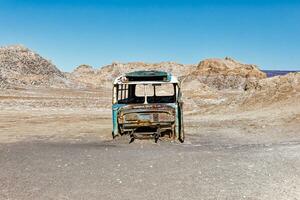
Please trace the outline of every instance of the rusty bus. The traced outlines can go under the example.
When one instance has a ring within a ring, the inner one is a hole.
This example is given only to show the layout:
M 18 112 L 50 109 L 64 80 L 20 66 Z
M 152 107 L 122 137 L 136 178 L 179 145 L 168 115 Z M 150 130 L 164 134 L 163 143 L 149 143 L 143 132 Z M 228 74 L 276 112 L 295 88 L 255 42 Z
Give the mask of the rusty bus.
M 166 136 L 184 143 L 183 111 L 182 109 L 183 105 L 181 98 L 180 84 L 176 77 L 163 71 L 134 71 L 118 77 L 113 83 L 112 112 L 113 127 L 112 134 L 113 138 L 120 135 L 127 134 L 130 136 L 130 142 L 132 142 L 136 139 L 153 138 L 157 142 L 160 137 Z

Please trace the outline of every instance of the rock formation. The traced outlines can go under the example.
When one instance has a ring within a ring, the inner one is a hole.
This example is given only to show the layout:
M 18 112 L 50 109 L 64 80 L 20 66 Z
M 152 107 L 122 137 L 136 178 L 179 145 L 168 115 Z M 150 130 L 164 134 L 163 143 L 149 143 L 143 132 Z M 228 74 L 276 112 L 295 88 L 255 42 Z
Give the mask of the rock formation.
M 187 77 L 187 81 L 196 79 L 196 80 L 209 86 L 220 90 L 223 89 L 247 89 L 248 85 L 254 84 L 261 79 L 266 78 L 266 74 L 258 69 L 258 67 L 254 65 L 240 63 L 230 58 L 226 57 L 225 59 L 207 59 L 200 62 L 196 68 L 196 69 L 191 72 Z
M 139 62 L 121 63 L 115 63 L 96 69 L 88 65 L 80 65 L 72 73 L 63 73 L 50 62 L 39 55 L 22 46 L 17 45 L 0 48 L 0 88 L 35 87 L 61 87 L 74 89 L 75 88 L 99 88 L 103 97 L 109 99 L 111 95 L 112 81 L 118 76 L 127 72 L 138 70 L 161 70 L 169 72 L 178 77 L 181 81 L 184 101 L 185 103 L 185 111 L 205 112 L 209 112 L 222 109 L 235 108 L 240 106 L 249 109 L 253 106 L 262 105 L 269 105 L 290 99 L 300 102 L 300 73 L 292 73 L 282 76 L 277 76 L 270 78 L 266 78 L 266 74 L 258 69 L 258 67 L 254 65 L 240 63 L 230 58 L 220 59 L 207 59 L 202 61 L 197 65 L 185 65 L 172 62 L 148 63 Z
M 86 65 L 80 65 L 71 73 L 67 76 L 72 80 L 78 82 L 82 84 L 86 84 L 89 87 L 104 87 L 111 88 L 112 83 L 115 78 L 123 74 L 131 71 L 140 70 L 161 70 L 169 72 L 180 77 L 186 75 L 191 72 L 191 70 L 196 67 L 192 65 L 186 65 L 180 64 L 173 62 L 149 63 L 138 62 L 124 63 L 117 63 L 115 62 L 110 65 L 105 66 L 98 69 L 94 69 L 90 66 Z
M 266 74 L 258 69 L 255 65 L 242 64 L 230 58 L 226 58 L 224 59 L 208 59 L 200 62 L 198 66 L 194 65 L 185 65 L 172 62 L 150 63 L 137 62 L 125 63 L 113 63 L 110 65 L 105 66 L 97 70 L 85 65 L 80 66 L 71 73 L 73 79 L 82 83 L 86 83 L 90 86 L 108 85 L 118 76 L 131 71 L 140 70 L 161 70 L 169 72 L 178 77 L 185 84 L 190 85 L 188 82 L 196 80 L 197 84 L 199 83 L 204 84 L 212 88 L 221 89 L 241 89 L 246 90 L 256 84 L 258 80 L 266 77 Z
M 84 64 L 83 64 L 79 66 L 73 71 L 73 75 L 77 76 L 75 75 L 79 75 L 78 76 L 85 74 L 95 74 L 96 70 L 94 70 L 92 66 Z
M 125 73 L 137 70 L 162 70 L 171 73 L 176 76 L 180 77 L 188 74 L 189 72 L 195 68 L 195 65 L 187 65 L 181 64 L 174 62 L 170 62 L 150 63 L 137 62 L 123 63 L 116 63 L 116 62 L 109 65 L 105 66 L 99 69 L 99 74 L 101 74 L 107 78 L 108 80 L 112 80 L 118 76 Z
M 2 47 L 0 49 L 0 85 L 5 85 L 7 87 L 45 86 L 47 87 L 52 86 L 58 86 L 67 82 L 63 73 L 59 70 L 49 61 L 43 58 L 38 54 L 22 46 L 18 45 Z
M 291 73 L 281 76 L 277 76 L 260 80 L 255 86 L 255 88 L 251 88 L 251 90 L 245 94 L 245 99 L 243 102 L 243 104 L 248 106 L 257 104 L 265 106 L 274 103 L 279 102 L 283 102 L 289 100 L 294 100 L 300 103 L 300 72 L 296 73 Z

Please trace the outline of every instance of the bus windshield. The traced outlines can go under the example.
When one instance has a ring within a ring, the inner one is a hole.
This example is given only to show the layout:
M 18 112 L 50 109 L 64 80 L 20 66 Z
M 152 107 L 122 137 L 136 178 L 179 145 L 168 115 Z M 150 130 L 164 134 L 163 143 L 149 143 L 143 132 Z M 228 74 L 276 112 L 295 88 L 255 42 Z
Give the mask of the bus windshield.
M 145 104 L 150 103 L 172 103 L 176 102 L 176 96 L 177 84 L 170 83 L 167 83 L 163 84 L 130 84 L 124 85 L 124 84 L 116 86 L 117 98 L 118 103 L 122 104 L 141 103 Z

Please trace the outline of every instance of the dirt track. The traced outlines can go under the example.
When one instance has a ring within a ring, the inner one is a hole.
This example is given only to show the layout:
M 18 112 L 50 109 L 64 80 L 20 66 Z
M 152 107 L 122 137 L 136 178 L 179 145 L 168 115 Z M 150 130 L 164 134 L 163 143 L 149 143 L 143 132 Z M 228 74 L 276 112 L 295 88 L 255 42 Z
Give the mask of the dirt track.
M 10 91 L 2 94 L 0 104 L 0 199 L 294 199 L 300 199 L 300 143 L 299 108 L 287 107 L 281 110 L 270 108 L 266 110 L 231 113 L 189 115 L 185 116 L 185 125 L 187 133 L 187 141 L 183 144 L 161 140 L 157 145 L 150 141 L 138 141 L 129 145 L 128 138 L 124 137 L 111 141 L 111 134 L 110 110 L 101 103 L 107 101 L 106 97 L 98 98 L 99 94 L 90 91 L 75 93 L 71 91 L 33 91 Z

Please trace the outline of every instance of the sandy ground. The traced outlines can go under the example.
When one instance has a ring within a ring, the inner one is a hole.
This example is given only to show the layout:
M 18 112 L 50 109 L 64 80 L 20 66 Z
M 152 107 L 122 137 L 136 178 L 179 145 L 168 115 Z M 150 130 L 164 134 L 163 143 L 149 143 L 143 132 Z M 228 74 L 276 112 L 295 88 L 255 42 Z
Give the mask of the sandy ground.
M 111 140 L 111 112 L 109 108 L 111 100 L 104 90 L 87 91 L 54 89 L 32 90 L 1 90 L 0 98 L 0 199 L 293 199 L 300 199 L 300 111 L 299 106 L 287 105 L 276 105 L 261 109 L 212 114 L 204 114 L 200 111 L 185 116 L 186 142 L 182 144 L 162 139 L 157 145 L 151 140 L 136 141 L 132 144 L 128 144 L 129 138 L 123 137 Z

